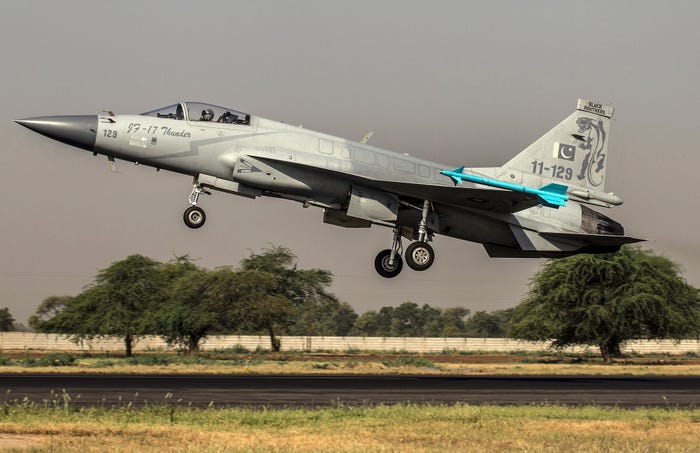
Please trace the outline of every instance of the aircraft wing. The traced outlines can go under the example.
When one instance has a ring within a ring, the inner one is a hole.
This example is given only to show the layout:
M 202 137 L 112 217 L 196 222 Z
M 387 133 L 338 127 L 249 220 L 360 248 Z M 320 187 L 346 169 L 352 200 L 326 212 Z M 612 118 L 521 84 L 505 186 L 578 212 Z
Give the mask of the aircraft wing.
M 250 153 L 249 156 L 264 162 L 283 171 L 281 167 L 302 167 L 306 169 L 321 173 L 331 174 L 335 177 L 345 179 L 358 184 L 403 196 L 422 200 L 427 199 L 433 202 L 452 205 L 457 207 L 470 208 L 493 212 L 510 213 L 520 211 L 537 205 L 541 203 L 536 195 L 500 189 L 472 188 L 465 186 L 459 186 L 432 184 L 426 184 L 369 178 L 351 173 L 342 172 L 296 162 L 280 160 Z
M 540 204 L 539 199 L 535 196 L 520 192 L 496 189 L 441 186 L 437 185 L 384 181 L 372 181 L 377 187 L 390 192 L 419 199 L 427 199 L 434 202 L 494 212 L 509 213 L 520 211 Z

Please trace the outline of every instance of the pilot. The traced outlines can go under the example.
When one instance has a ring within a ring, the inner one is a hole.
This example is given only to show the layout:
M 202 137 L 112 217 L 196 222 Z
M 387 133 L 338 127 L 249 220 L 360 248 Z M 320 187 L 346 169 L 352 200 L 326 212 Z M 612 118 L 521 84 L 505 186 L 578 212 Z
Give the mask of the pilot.
M 184 118 L 184 114 L 182 106 L 182 104 L 178 104 L 176 110 L 175 119 L 179 120 L 183 120 Z
M 202 112 L 201 116 L 200 121 L 212 121 L 214 117 L 214 113 L 212 109 L 204 109 Z

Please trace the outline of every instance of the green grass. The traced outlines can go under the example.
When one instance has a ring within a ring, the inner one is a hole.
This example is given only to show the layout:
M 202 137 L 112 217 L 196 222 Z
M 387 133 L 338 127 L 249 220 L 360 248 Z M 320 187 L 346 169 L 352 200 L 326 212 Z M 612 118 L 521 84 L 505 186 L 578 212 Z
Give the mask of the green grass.
M 387 367 L 393 368 L 394 367 L 399 367 L 412 366 L 424 368 L 438 368 L 434 362 L 425 359 L 420 357 L 410 356 L 404 356 L 402 357 L 398 357 L 394 359 L 382 361 L 382 364 Z
M 28 354 L 21 360 L 16 361 L 17 364 L 26 367 L 44 367 L 48 366 L 52 367 L 75 366 L 77 365 L 77 357 L 70 353 L 51 353 L 34 358 Z M 12 364 L 11 359 L 2 365 L 8 365 Z
M 447 421 L 464 423 L 502 419 L 593 421 L 684 421 L 690 423 L 700 423 L 700 409 L 681 409 L 676 407 L 624 409 L 614 407 L 549 405 L 497 406 L 409 404 L 361 406 L 338 404 L 329 408 L 222 408 L 211 405 L 201 408 L 169 404 L 169 394 L 164 395 L 163 401 L 143 406 L 136 406 L 126 401 L 110 407 L 82 407 L 73 405 L 73 398 L 64 392 L 54 394 L 52 398 L 39 403 L 24 401 L 5 401 L 0 412 L 0 427 L 5 423 L 69 423 L 78 422 L 113 423 L 178 424 L 186 426 L 214 427 L 243 425 L 288 428 L 309 423 L 324 424 L 345 420 L 368 419 L 375 418 L 387 421 L 411 423 Z
M 215 408 L 180 407 L 163 403 L 139 408 L 129 405 L 113 408 L 75 408 L 66 395 L 56 394 L 55 403 L 47 402 L 39 405 L 23 402 L 5 404 L 0 412 L 0 444 L 4 436 L 33 436 L 33 451 L 96 451 L 95 446 L 104 452 L 137 450 L 182 451 L 444 451 L 464 450 L 481 452 L 538 451 L 696 451 L 700 430 L 700 410 L 667 408 L 627 410 L 594 406 L 574 407 L 545 405 L 525 406 L 415 405 L 410 404 L 350 407 L 339 404 L 326 409 Z
M 377 353 L 317 352 L 309 353 L 298 351 L 273 352 L 258 350 L 237 354 L 238 348 L 213 351 L 202 351 L 196 355 L 168 352 L 142 352 L 130 357 L 112 354 L 83 353 L 49 353 L 29 350 L 12 352 L 0 357 L 0 372 L 19 373 L 35 372 L 50 373 L 200 373 L 262 373 L 303 374 L 307 373 L 330 374 L 348 373 L 359 374 L 402 374 L 558 374 L 573 375 L 590 374 L 607 375 L 624 374 L 647 375 L 697 375 L 700 371 L 700 364 L 694 355 L 646 355 L 618 359 L 613 363 L 603 363 L 601 358 L 594 354 L 534 353 L 516 355 L 498 354 L 466 356 L 462 353 L 408 354 L 404 351 Z

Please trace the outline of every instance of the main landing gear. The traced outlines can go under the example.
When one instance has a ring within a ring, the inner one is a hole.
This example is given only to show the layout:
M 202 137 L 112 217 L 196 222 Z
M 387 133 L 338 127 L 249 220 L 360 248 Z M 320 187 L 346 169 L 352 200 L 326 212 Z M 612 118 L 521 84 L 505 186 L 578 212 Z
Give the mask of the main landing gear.
M 425 200 L 422 208 L 420 221 L 418 227 L 418 240 L 407 247 L 405 253 L 406 264 L 412 269 L 418 271 L 424 271 L 431 267 L 435 259 L 435 252 L 428 242 L 430 238 L 427 228 L 427 218 L 430 207 L 430 202 Z M 395 277 L 402 271 L 403 263 L 401 256 L 403 249 L 401 241 L 401 227 L 397 225 L 393 231 L 394 235 L 391 249 L 382 250 L 375 258 L 375 269 L 382 277 L 389 278 Z
M 196 205 L 201 194 L 205 194 L 209 195 L 210 193 L 197 183 L 195 183 L 188 200 L 191 206 L 184 211 L 183 220 L 186 226 L 193 229 L 197 229 L 203 226 L 206 220 L 206 216 L 204 210 Z
M 402 250 L 401 233 L 400 227 L 397 226 L 394 230 L 394 234 L 392 248 L 380 251 L 376 257 L 374 262 L 376 271 L 383 277 L 388 278 L 396 277 L 401 271 L 403 266 L 401 255 Z

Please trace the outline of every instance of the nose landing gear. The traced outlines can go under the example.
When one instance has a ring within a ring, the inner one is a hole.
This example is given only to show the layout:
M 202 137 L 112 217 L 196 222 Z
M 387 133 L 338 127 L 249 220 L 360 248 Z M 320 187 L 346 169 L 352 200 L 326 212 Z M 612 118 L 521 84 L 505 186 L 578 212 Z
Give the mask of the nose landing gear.
M 186 226 L 193 229 L 197 229 L 203 226 L 206 220 L 206 216 L 204 210 L 196 205 L 201 194 L 211 194 L 207 191 L 199 184 L 195 183 L 192 191 L 188 199 L 189 203 L 192 205 L 184 211 L 183 220 Z

